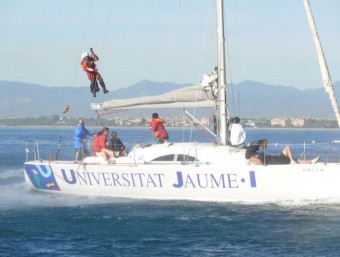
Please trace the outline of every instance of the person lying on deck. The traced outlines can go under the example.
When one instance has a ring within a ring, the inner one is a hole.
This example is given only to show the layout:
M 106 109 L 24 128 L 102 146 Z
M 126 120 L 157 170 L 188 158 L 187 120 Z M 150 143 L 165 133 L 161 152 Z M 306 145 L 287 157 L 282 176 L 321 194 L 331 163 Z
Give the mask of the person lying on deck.
M 265 154 L 265 150 L 266 150 L 268 144 L 268 140 L 266 139 L 262 139 L 253 142 L 248 146 L 245 154 L 245 158 L 250 161 L 248 162 L 250 163 L 260 165 L 262 164 L 265 165 L 291 164 L 314 164 L 318 161 L 320 157 L 318 156 L 312 160 L 308 160 L 294 159 L 290 146 L 286 146 L 282 151 L 280 155 Z M 259 152 L 260 146 L 263 150 L 263 152 Z

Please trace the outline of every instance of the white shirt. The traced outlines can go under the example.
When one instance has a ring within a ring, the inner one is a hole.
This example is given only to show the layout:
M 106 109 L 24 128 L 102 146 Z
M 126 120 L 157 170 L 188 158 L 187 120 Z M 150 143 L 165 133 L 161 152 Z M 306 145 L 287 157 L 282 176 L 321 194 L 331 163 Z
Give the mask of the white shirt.
M 246 133 L 243 128 L 242 125 L 238 124 L 232 124 L 229 129 L 230 131 L 230 141 L 231 145 L 238 145 L 243 144 L 246 138 Z

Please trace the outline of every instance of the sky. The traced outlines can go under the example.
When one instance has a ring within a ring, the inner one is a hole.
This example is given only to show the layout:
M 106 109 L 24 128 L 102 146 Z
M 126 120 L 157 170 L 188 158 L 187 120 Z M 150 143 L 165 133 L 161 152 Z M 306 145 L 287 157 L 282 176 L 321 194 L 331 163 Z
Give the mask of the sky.
M 217 63 L 214 0 L 59 0 L 0 0 L 0 20 L 1 44 L 0 53 L 3 60 L 0 64 L 0 80 L 14 81 L 59 87 L 84 87 L 90 84 L 80 65 L 81 53 L 92 47 L 100 59 L 97 66 L 110 91 L 130 86 L 144 79 L 161 82 L 186 83 L 198 83 L 204 73 L 209 73 Z M 225 0 L 225 21 L 227 40 L 227 83 L 237 83 L 247 80 L 257 81 L 272 85 L 281 85 L 294 87 L 300 90 L 323 87 L 314 45 L 308 24 L 302 0 Z M 340 0 L 310 0 L 314 17 L 333 82 L 340 81 Z

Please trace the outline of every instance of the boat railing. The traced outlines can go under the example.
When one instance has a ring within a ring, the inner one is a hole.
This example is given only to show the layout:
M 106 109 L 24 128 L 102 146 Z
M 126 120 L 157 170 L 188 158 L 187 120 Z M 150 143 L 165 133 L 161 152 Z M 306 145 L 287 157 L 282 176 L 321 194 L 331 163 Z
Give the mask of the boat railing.
M 329 160 L 329 158 L 330 158 L 332 154 L 332 150 L 333 150 L 335 144 L 339 144 L 340 146 L 340 140 L 335 140 L 331 142 L 330 141 L 330 146 L 326 161 L 325 163 L 327 164 Z M 338 156 L 338 158 L 337 162 L 340 163 L 340 156 Z
M 320 162 L 326 163 L 340 163 L 340 140 L 334 140 L 330 142 L 319 142 L 319 143 L 312 139 L 311 144 L 306 142 L 295 144 L 290 144 L 278 143 L 270 144 L 271 148 L 277 148 L 280 152 L 287 144 L 291 147 L 294 157 L 298 159 L 304 159 L 302 160 L 312 159 L 320 155 Z
M 316 156 L 320 156 L 320 161 L 326 164 L 331 163 L 340 163 L 340 140 L 334 140 L 330 142 L 326 142 L 318 143 L 312 140 L 312 143 L 308 143 L 290 144 L 293 154 L 296 158 L 303 159 L 312 159 L 316 157 Z M 42 160 L 42 156 L 40 154 L 40 150 L 39 143 L 36 141 L 30 143 L 26 142 L 25 155 L 26 153 L 26 161 L 29 161 L 33 152 L 33 160 Z M 198 161 L 197 154 L 198 148 L 198 142 L 194 142 L 190 151 L 194 151 L 196 161 Z M 280 143 L 274 143 L 276 144 L 271 144 L 271 148 L 283 149 L 286 144 Z M 50 155 L 44 157 L 49 160 L 53 160 L 52 154 L 48 154 Z M 132 150 L 133 152 L 137 148 L 142 146 L 137 144 Z M 134 160 L 134 163 L 137 164 L 137 160 Z M 73 148 L 68 151 L 73 151 Z M 32 147 L 34 149 L 31 151 Z M 184 160 L 184 164 L 186 163 Z
M 39 145 L 37 141 L 36 140 L 33 144 L 33 150 L 34 160 L 40 160 Z M 26 142 L 26 146 L 25 150 L 26 156 L 26 161 L 29 161 L 29 157 L 30 151 L 28 146 L 28 142 Z

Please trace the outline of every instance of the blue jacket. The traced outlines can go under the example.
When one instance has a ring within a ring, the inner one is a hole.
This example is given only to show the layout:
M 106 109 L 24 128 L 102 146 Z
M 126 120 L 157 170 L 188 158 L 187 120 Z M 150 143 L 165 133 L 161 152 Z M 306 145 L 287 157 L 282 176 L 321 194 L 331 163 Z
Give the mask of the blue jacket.
M 86 137 L 90 135 L 90 132 L 86 129 L 84 125 L 78 124 L 75 130 L 74 135 L 74 147 L 77 148 L 81 148 L 83 145 L 83 140 L 87 138 Z

